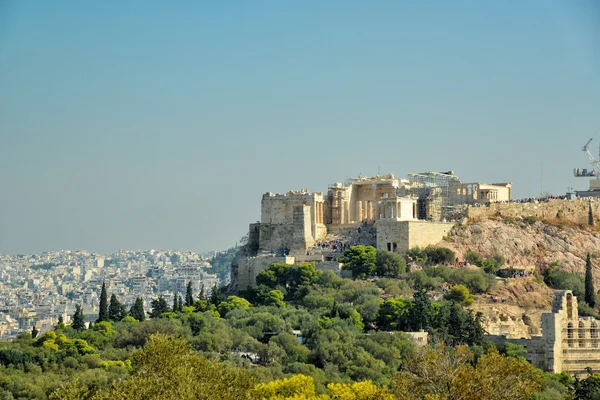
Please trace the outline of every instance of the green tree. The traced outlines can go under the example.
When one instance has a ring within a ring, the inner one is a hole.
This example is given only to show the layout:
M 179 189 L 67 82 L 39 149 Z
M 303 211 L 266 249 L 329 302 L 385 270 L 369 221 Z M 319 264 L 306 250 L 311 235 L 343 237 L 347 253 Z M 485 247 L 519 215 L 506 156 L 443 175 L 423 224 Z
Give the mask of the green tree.
M 139 297 L 137 297 L 130 311 L 129 315 L 139 321 L 143 321 L 145 320 L 145 316 L 143 298 Z
M 519 360 L 523 362 L 527 362 L 525 356 L 528 352 L 525 346 L 508 342 L 506 342 L 505 347 L 505 353 L 507 357 L 514 358 Z
M 305 287 L 317 282 L 323 272 L 316 269 L 314 263 L 303 263 L 299 265 L 292 265 L 276 263 L 267 269 L 260 271 L 256 278 L 257 286 L 281 290 L 286 292 L 287 298 L 293 298 L 301 287 Z M 265 290 L 261 288 L 259 291 Z
M 455 254 L 451 249 L 446 248 L 442 247 L 428 246 L 423 250 L 423 252 L 426 258 L 426 262 L 428 265 L 449 264 L 454 263 L 456 259 Z
M 584 279 L 578 274 L 570 273 L 559 268 L 555 265 L 551 264 L 544 273 L 544 280 L 547 285 L 554 289 L 565 290 L 571 290 L 576 297 L 585 299 L 585 286 Z
M 75 312 L 73 316 L 73 320 L 72 327 L 77 331 L 81 331 L 86 329 L 85 324 L 83 312 L 79 304 L 76 304 L 75 308 L 76 306 Z
M 229 296 L 226 301 L 222 302 L 219 306 L 219 313 L 222 315 L 226 315 L 230 311 L 236 309 L 242 309 L 246 310 L 252 306 L 246 299 L 236 296 Z
M 275 306 L 280 307 L 284 307 L 285 305 L 283 292 L 281 290 L 273 289 L 265 285 L 258 285 L 253 288 L 252 295 L 252 302 L 259 305 Z
M 475 265 L 480 266 L 482 265 L 483 259 L 480 254 L 475 251 L 471 250 L 470 250 L 464 254 L 464 259 L 470 263 Z
M 267 297 L 265 300 L 265 305 L 271 305 L 279 307 L 285 307 L 286 303 L 284 301 L 284 294 L 279 290 L 270 290 Z
M 588 305 L 593 308 L 595 305 L 596 300 L 595 297 L 595 292 L 594 288 L 592 268 L 591 257 L 588 252 L 586 259 L 586 263 L 585 286 L 585 300 Z
M 177 313 L 179 310 L 179 305 L 178 298 L 179 298 L 178 294 L 174 294 L 173 301 L 172 312 Z
M 376 250 L 376 275 L 382 277 L 387 277 L 394 278 L 401 274 L 404 274 L 406 271 L 406 264 L 405 260 L 401 256 L 396 253 L 383 250 Z
M 185 306 L 193 306 L 194 302 L 192 284 L 191 280 L 187 285 L 186 290 Z
M 157 334 L 150 337 L 149 341 L 142 350 L 135 353 L 132 358 L 134 369 L 131 375 L 127 379 L 119 380 L 105 389 L 99 391 L 91 398 L 97 400 L 127 399 L 132 400 L 155 399 L 206 400 L 234 400 L 249 399 L 248 394 L 257 381 L 245 370 L 221 364 L 215 361 L 211 361 L 197 354 L 184 339 L 165 335 Z
M 225 300 L 225 298 L 220 288 L 219 289 L 216 283 L 215 283 L 211 291 L 211 293 L 209 299 L 210 303 L 216 306 L 218 306 L 221 302 Z
M 161 296 L 157 297 L 159 298 L 153 299 L 152 298 L 151 304 L 152 310 L 148 313 L 150 318 L 154 319 L 159 318 L 160 318 L 162 314 L 170 311 L 170 308 L 166 300 Z
M 55 326 L 55 330 L 61 330 L 65 328 L 64 320 L 63 319 L 62 315 L 59 315 L 57 325 Z
M 101 290 L 99 306 L 99 314 L 98 318 L 96 322 L 107 321 L 109 320 L 108 307 L 108 298 L 106 289 L 105 282 L 103 282 Z
M 205 297 L 206 297 L 205 292 L 205 288 L 204 284 L 202 284 L 200 290 L 198 297 L 199 300 L 206 300 Z
M 484 259 L 481 264 L 481 268 L 487 273 L 491 274 L 495 274 L 498 270 L 498 266 L 496 265 L 496 261 L 493 257 L 488 259 Z
M 119 301 L 114 293 L 111 296 L 108 311 L 109 320 L 114 321 L 119 321 L 123 319 L 127 314 L 126 310 L 123 304 Z
M 424 289 L 421 289 L 414 292 L 413 299 L 410 310 L 410 326 L 411 330 L 416 331 L 423 329 L 426 330 L 430 328 L 433 315 L 433 311 L 431 302 Z
M 576 400 L 595 400 L 600 399 L 600 374 L 594 374 L 592 370 L 588 366 L 587 371 L 588 375 L 589 374 L 587 378 L 583 380 L 580 379 L 576 376 L 574 383 L 574 392 Z
M 463 285 L 456 285 L 449 289 L 449 291 L 444 295 L 445 299 L 456 302 L 462 305 L 467 306 L 471 305 L 474 301 L 474 297 L 469 291 L 467 287 Z
M 344 252 L 344 256 L 338 259 L 344 264 L 344 269 L 351 270 L 354 278 L 359 279 L 365 279 L 375 274 L 377 261 L 376 250 L 373 246 L 353 246 Z
M 39 333 L 39 332 L 36 327 L 34 323 L 31 334 L 33 340 L 34 339 L 35 339 Z
M 382 302 L 377 313 L 377 325 L 380 330 L 405 330 L 408 328 L 408 324 L 410 308 L 410 302 L 403 298 L 390 298 Z
M 438 335 L 445 343 L 451 346 L 464 345 L 480 345 L 484 343 L 484 336 L 485 332 L 481 322 L 481 313 L 473 314 L 473 311 L 465 311 L 456 302 L 450 302 L 443 305 L 437 313 L 432 324 Z

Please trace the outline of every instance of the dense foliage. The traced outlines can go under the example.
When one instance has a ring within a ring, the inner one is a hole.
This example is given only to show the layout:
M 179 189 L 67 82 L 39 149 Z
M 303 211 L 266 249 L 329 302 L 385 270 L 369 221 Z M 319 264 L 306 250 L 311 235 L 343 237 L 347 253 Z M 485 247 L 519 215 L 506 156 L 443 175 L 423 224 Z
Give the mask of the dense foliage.
M 55 329 L 34 337 L 24 333 L 16 341 L 0 343 L 0 398 L 52 399 L 262 399 L 496 399 L 542 399 L 567 398 L 576 392 L 583 398 L 592 398 L 600 380 L 594 375 L 584 380 L 569 380 L 561 375 L 543 374 L 525 362 L 526 349 L 509 344 L 499 352 L 485 340 L 479 315 L 465 308 L 473 301 L 474 294 L 485 292 L 496 285 L 494 277 L 480 269 L 452 268 L 443 264 L 454 260 L 454 255 L 434 248 L 415 251 L 409 256 L 424 260 L 424 268 L 407 272 L 405 261 L 393 255 L 364 247 L 348 251 L 345 259 L 357 266 L 356 280 L 341 278 L 330 271 L 320 272 L 310 263 L 298 265 L 275 264 L 259 273 L 256 286 L 247 292 L 227 297 L 217 288 L 194 299 L 187 289 L 184 297 L 176 295 L 171 306 L 162 296 L 152 300 L 152 311 L 145 315 L 141 297 L 127 312 L 115 295 L 106 303 L 106 318 L 87 330 L 78 309 L 71 326 L 59 323 Z M 431 346 L 420 348 L 404 331 L 427 331 Z M 444 296 L 430 296 L 443 286 L 449 288 Z

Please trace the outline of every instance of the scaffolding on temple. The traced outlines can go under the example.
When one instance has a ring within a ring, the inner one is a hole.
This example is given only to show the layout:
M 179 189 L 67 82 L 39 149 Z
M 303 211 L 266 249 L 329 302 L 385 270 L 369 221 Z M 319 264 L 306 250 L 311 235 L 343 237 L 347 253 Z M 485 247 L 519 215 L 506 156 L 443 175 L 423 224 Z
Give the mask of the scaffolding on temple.
M 410 182 L 410 186 L 409 190 L 410 194 L 418 198 L 418 210 L 419 218 L 441 221 L 444 217 L 444 208 L 457 205 L 460 201 L 457 195 L 457 188 L 460 184 L 460 179 L 451 171 L 447 172 L 436 172 L 408 173 L 407 178 Z

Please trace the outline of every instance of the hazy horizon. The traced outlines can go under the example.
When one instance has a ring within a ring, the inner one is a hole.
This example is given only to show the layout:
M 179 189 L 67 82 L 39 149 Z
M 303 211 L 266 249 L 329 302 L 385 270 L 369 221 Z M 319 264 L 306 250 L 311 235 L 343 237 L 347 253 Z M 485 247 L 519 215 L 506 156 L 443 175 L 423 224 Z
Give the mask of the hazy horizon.
M 61 249 L 82 249 L 98 253 L 111 253 L 123 249 L 176 249 L 203 252 L 231 248 L 259 218 L 262 193 L 304 189 L 326 192 L 328 184 L 352 177 L 391 173 L 404 178 L 408 172 L 453 170 L 463 181 L 512 182 L 514 198 L 538 196 L 542 190 L 560 196 L 570 187 L 587 190 L 588 180 L 573 178 L 573 168 L 591 168 L 581 148 L 600 128 L 600 3 L 593 1 L 555 2 L 376 2 L 337 1 L 200 3 L 184 1 L 175 4 L 160 2 L 24 2 L 7 0 L 0 7 L 0 254 L 28 254 Z M 600 141 L 598 134 L 591 145 L 594 155 Z

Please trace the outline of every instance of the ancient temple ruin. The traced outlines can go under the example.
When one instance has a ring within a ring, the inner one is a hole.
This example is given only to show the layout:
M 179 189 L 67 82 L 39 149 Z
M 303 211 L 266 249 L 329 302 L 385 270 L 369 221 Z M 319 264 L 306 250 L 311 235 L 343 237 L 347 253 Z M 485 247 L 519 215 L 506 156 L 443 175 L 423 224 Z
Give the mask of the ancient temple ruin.
M 407 179 L 398 179 L 392 174 L 356 178 L 331 184 L 326 194 L 303 189 L 282 194 L 266 193 L 261 198 L 261 221 L 250 224 L 248 247 L 254 250 L 252 256 L 271 257 L 293 257 L 295 262 L 314 261 L 321 268 L 337 269 L 323 262 L 334 262 L 338 255 L 327 254 L 314 246 L 329 238 L 362 232 L 362 237 L 355 240 L 356 243 L 373 245 L 380 249 L 402 253 L 415 246 L 425 246 L 438 243 L 449 231 L 457 217 L 457 207 L 464 209 L 468 205 L 497 201 L 510 200 L 512 186 L 508 183 L 488 185 L 477 183 L 462 183 L 452 171 L 409 174 Z M 240 261 L 240 265 L 233 273 L 233 278 L 238 280 L 238 286 L 242 291 L 252 284 L 254 276 L 268 261 L 246 259 Z

